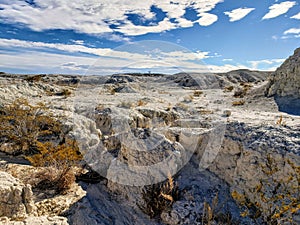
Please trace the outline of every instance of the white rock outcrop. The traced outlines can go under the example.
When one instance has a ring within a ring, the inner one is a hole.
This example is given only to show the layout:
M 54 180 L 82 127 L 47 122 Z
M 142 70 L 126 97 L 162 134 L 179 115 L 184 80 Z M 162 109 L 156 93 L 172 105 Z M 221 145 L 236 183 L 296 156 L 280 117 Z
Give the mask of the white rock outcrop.
M 23 218 L 29 214 L 33 214 L 35 210 L 35 207 L 32 199 L 32 195 L 31 186 L 22 184 L 20 181 L 9 174 L 5 172 L 0 172 L 0 217 L 3 216 L 9 217 L 14 219 Z

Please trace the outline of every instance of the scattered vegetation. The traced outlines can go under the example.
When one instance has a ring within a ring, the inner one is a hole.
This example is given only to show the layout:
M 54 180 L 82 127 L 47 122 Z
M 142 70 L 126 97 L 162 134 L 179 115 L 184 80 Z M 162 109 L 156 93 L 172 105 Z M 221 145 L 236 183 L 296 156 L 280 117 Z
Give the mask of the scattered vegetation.
M 68 89 L 64 89 L 60 92 L 56 94 L 60 96 L 68 97 L 72 95 L 72 91 Z
M 249 90 L 251 89 L 252 85 L 253 84 L 245 83 L 244 83 L 239 84 L 243 87 L 242 88 L 238 88 L 234 93 L 233 96 L 236 98 L 241 98 L 245 97 Z
M 261 219 L 267 224 L 273 225 L 282 224 L 297 224 L 293 220 L 293 215 L 300 212 L 300 166 L 296 166 L 292 161 L 283 159 L 277 160 L 268 154 L 264 163 L 260 164 L 260 171 L 263 175 L 256 186 L 251 192 L 252 200 L 243 193 L 240 193 L 236 190 L 232 192 L 232 196 L 241 206 L 244 211 L 240 214 L 243 216 L 248 216 L 256 220 Z M 288 173 L 283 172 L 279 165 L 287 167 Z
M 234 88 L 234 86 L 228 86 L 224 87 L 224 90 L 222 91 L 227 92 L 232 92 Z
M 286 122 L 283 120 L 283 116 L 281 114 L 280 116 L 276 122 L 276 124 L 282 126 L 286 126 Z
M 193 94 L 194 97 L 200 97 L 203 93 L 203 91 L 197 90 L 195 90 Z
M 41 103 L 34 105 L 29 104 L 26 99 L 18 99 L 11 104 L 0 109 L 0 117 L 1 143 L 12 143 L 14 151 L 10 153 L 17 155 L 17 154 L 23 154 L 31 163 L 34 166 L 43 168 L 38 172 L 32 175 L 38 182 L 34 186 L 41 189 L 55 189 L 57 193 L 63 193 L 71 187 L 75 180 L 75 174 L 73 169 L 75 165 L 79 165 L 79 163 L 82 158 L 76 141 L 69 138 L 63 133 L 62 124 L 56 119 L 53 116 L 45 105 Z
M 179 189 L 177 183 L 175 183 L 173 178 L 169 173 L 168 178 L 168 180 L 164 182 L 155 184 L 148 186 L 144 187 L 144 189 L 142 193 L 142 197 L 144 201 L 144 205 L 143 206 L 139 206 L 143 212 L 150 216 L 152 218 L 153 218 L 161 214 L 165 209 L 170 208 L 175 201 L 178 200 L 179 196 Z
M 43 104 L 39 102 L 36 106 L 30 105 L 26 99 L 17 99 L 10 105 L 0 108 L 0 119 L 1 141 L 3 143 L 7 143 L 11 144 L 14 150 L 13 154 L 28 154 L 37 153 L 37 144 L 39 140 L 43 140 L 55 137 L 58 138 L 62 132 L 61 125 L 57 120 L 53 118 L 49 112 L 45 113 L 49 109 Z
M 147 101 L 146 103 L 145 101 L 141 99 L 139 100 L 138 101 L 136 105 L 139 106 L 143 106 L 147 105 Z
M 82 159 L 82 155 L 80 153 L 77 142 L 76 141 L 69 138 L 66 138 L 64 143 L 60 144 L 54 144 L 51 142 L 47 142 L 43 143 L 41 142 L 37 142 L 37 147 L 38 153 L 26 157 L 31 163 L 34 166 L 40 167 L 56 165 L 63 165 L 67 167 L 70 167 L 76 164 L 76 162 L 80 161 Z
M 232 106 L 240 106 L 245 104 L 245 100 L 240 100 L 238 101 L 234 101 L 232 102 Z
M 202 115 L 214 114 L 215 113 L 211 110 L 207 109 L 203 109 L 199 110 L 199 113 Z
M 44 167 L 40 170 L 32 175 L 36 183 L 32 184 L 33 188 L 35 189 L 47 191 L 54 190 L 54 194 L 63 194 L 67 192 L 75 182 L 76 178 L 76 176 L 75 178 L 76 173 L 73 168 L 74 167 L 67 166 L 63 164 L 52 164 L 54 165 Z
M 43 76 L 44 75 L 38 74 L 40 75 L 35 75 L 26 77 L 25 80 L 29 82 L 33 82 L 32 83 L 41 81 L 41 80 Z

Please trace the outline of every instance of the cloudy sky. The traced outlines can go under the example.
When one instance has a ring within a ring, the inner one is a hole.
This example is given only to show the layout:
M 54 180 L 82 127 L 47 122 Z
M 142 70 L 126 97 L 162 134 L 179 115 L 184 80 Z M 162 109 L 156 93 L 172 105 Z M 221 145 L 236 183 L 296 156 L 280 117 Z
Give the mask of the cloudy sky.
M 129 70 L 135 72 L 150 71 L 171 73 L 177 70 L 192 71 L 198 72 L 208 70 L 214 72 L 227 71 L 242 68 L 264 70 L 273 70 L 282 63 L 285 58 L 292 54 L 294 49 L 300 46 L 300 0 L 149 0 L 140 1 L 124 0 L 0 0 L 0 71 L 19 73 L 57 73 L 80 74 L 95 73 L 104 74 L 121 72 Z

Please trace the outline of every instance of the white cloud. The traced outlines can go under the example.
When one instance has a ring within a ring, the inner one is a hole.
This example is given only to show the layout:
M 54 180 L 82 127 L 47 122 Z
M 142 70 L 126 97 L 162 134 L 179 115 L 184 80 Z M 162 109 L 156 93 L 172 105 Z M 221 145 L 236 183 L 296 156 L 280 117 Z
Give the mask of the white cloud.
M 291 17 L 293 19 L 299 19 L 300 21 L 300 11 L 299 13 Z
M 71 40 L 74 44 L 79 45 L 84 45 L 84 41 L 82 40 Z
M 250 69 L 250 68 L 244 65 L 236 65 L 227 64 L 219 66 L 215 65 L 207 65 L 207 66 L 211 72 L 218 73 L 222 73 L 231 71 L 241 69 Z
M 1 66 L 1 70 L 20 71 L 36 73 L 46 72 L 49 73 L 64 73 L 81 74 L 85 74 L 87 67 L 95 62 L 95 58 L 82 57 L 57 54 L 51 53 L 38 52 L 34 51 L 32 52 L 22 52 L 17 54 L 13 54 L 9 52 L 1 52 L 0 56 Z M 71 62 L 75 65 L 73 66 L 70 63 L 68 67 L 62 65 L 67 65 L 67 64 Z M 76 64 L 77 69 L 74 67 Z M 81 70 L 79 65 L 81 65 Z
M 284 35 L 291 34 L 300 34 L 300 28 L 293 28 L 286 30 L 284 33 Z
M 209 26 L 218 20 L 218 17 L 216 15 L 208 13 L 202 13 L 200 14 L 201 18 L 197 21 L 201 26 Z
M 159 33 L 164 31 L 168 31 L 176 28 L 177 27 L 176 24 L 169 22 L 171 21 L 167 18 L 164 19 L 164 20 L 160 22 L 156 25 L 148 26 L 143 26 L 135 25 L 132 23 L 128 21 L 126 24 L 122 25 L 117 29 L 116 29 L 118 32 L 125 33 L 125 34 L 130 36 L 141 35 L 149 33 Z
M 246 16 L 252 11 L 256 9 L 254 8 L 239 8 L 235 9 L 231 11 L 224 12 L 224 14 L 228 16 L 230 18 L 229 21 L 232 22 L 240 20 Z
M 200 18 L 199 23 L 206 27 L 216 21 L 217 17 L 207 13 L 224 0 L 204 0 L 196 1 L 184 0 L 178 1 L 168 0 L 154 1 L 156 0 L 138 1 L 133 2 L 130 0 L 108 0 L 96 1 L 74 0 L 70 1 L 60 0 L 34 0 L 35 5 L 31 5 L 25 1 L 15 0 L 1 0 L 0 5 L 1 11 L 0 18 L 3 23 L 20 23 L 36 31 L 40 31 L 54 29 L 70 29 L 82 33 L 101 35 L 117 31 L 129 36 L 138 35 L 154 32 L 161 32 L 182 27 L 191 27 L 194 23 L 183 17 L 187 8 L 193 8 L 197 13 Z M 156 25 L 143 26 L 133 24 L 127 17 L 128 14 L 137 14 L 142 21 L 145 20 L 153 21 Z M 158 23 L 156 23 L 155 13 L 150 10 L 154 6 L 166 13 L 166 17 Z M 119 42 L 119 37 L 113 37 Z
M 257 70 L 257 69 L 261 70 L 265 70 L 272 71 L 282 64 L 283 63 L 285 59 L 262 59 L 264 60 L 250 61 L 249 62 L 250 64 L 252 69 Z
M 167 43 L 159 42 L 161 48 L 157 48 L 150 51 L 145 51 L 139 52 L 139 43 L 135 45 L 124 45 L 122 49 L 92 48 L 80 45 L 36 42 L 13 39 L 0 39 L 0 49 L 3 49 L 0 56 L 1 68 L 7 68 L 25 70 L 31 70 L 34 68 L 38 71 L 42 72 L 46 71 L 51 73 L 55 68 L 55 72 L 61 71 L 61 73 L 66 71 L 70 72 L 81 73 L 89 67 L 89 65 L 92 65 L 94 73 L 104 74 L 109 72 L 116 73 L 122 68 L 128 67 L 129 64 L 134 70 L 134 66 L 141 65 L 148 61 L 147 66 L 151 63 L 154 68 L 158 62 L 175 67 L 180 67 L 187 69 L 196 68 L 203 62 L 200 60 L 210 57 L 208 52 L 204 52 L 198 51 L 194 53 L 183 49 L 178 50 L 175 45 L 168 46 Z M 75 55 L 74 53 L 85 53 L 90 54 L 85 56 L 79 55 Z M 44 51 L 49 49 L 53 50 L 57 53 L 48 53 Z M 145 43 L 148 47 L 152 45 L 152 43 L 149 42 Z M 12 50 L 16 50 L 17 54 L 11 51 Z M 164 43 L 167 47 L 163 48 Z M 94 71 L 96 67 L 98 71 Z M 92 60 L 95 63 L 91 64 Z
M 294 1 L 286 1 L 277 4 L 273 4 L 273 5 L 269 7 L 269 12 L 267 14 L 266 13 L 262 19 L 269 19 L 274 18 L 286 13 L 291 8 L 296 5 L 296 2 Z

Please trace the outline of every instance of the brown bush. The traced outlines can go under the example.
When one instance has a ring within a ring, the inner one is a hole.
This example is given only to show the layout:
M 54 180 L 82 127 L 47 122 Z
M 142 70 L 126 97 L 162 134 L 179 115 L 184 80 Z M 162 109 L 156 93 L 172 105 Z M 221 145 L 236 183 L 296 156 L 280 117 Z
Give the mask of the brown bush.
M 232 102 L 232 106 L 240 106 L 245 104 L 245 101 L 243 100 L 239 100 L 241 101 L 236 101 Z
M 47 108 L 44 104 L 40 103 L 34 106 L 29 104 L 26 99 L 17 99 L 10 105 L 0 108 L 0 129 L 1 133 L 0 137 L 2 143 L 7 143 L 13 146 L 14 152 L 13 150 L 12 154 L 19 154 L 23 153 L 27 154 L 31 154 L 36 152 L 36 145 L 38 139 L 46 139 L 51 136 L 59 137 L 62 131 L 60 122 L 52 117 Z
M 161 214 L 163 210 L 164 210 L 172 206 L 172 205 L 179 197 L 179 190 L 178 186 L 174 181 L 171 175 L 169 175 L 167 181 L 160 183 L 154 184 L 149 186 L 145 186 L 142 195 L 144 201 L 144 205 L 143 206 L 139 206 L 143 212 L 150 216 L 152 218 Z
M 36 189 L 44 191 L 49 191 L 53 190 L 56 192 L 53 194 L 63 194 L 67 192 L 75 182 L 76 178 L 75 173 L 72 167 L 65 165 L 53 164 L 53 165 L 42 168 L 40 171 L 32 175 L 36 183 L 32 184 L 31 184 L 35 190 Z
M 64 193 L 75 181 L 74 166 L 78 165 L 82 157 L 79 151 L 78 145 L 76 141 L 66 137 L 62 130 L 62 124 L 49 113 L 48 109 L 45 105 L 40 103 L 34 106 L 29 104 L 27 100 L 23 99 L 18 99 L 10 105 L 0 109 L 0 129 L 1 133 L 0 138 L 1 142 L 13 144 L 14 150 L 13 154 L 24 154 L 34 167 L 43 167 L 35 174 L 31 175 L 39 181 L 33 185 L 41 189 L 55 189 L 57 193 Z M 61 140 L 62 136 L 65 137 Z

